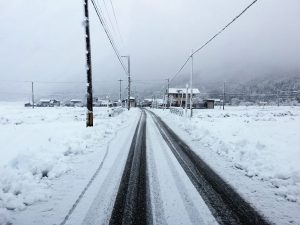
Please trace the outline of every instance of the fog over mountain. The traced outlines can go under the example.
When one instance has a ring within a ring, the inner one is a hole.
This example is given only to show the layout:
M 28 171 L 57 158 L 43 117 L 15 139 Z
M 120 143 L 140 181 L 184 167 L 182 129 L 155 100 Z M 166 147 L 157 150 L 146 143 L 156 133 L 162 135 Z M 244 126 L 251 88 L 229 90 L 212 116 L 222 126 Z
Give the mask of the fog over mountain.
M 35 84 L 37 96 L 42 97 L 50 95 L 84 97 L 85 91 L 85 47 L 83 22 L 83 0 L 43 0 L 16 0 L 12 1 L 0 1 L 0 50 L 0 100 L 27 99 L 30 95 L 31 83 L 23 81 L 40 81 Z M 121 54 L 131 54 L 134 95 L 145 96 L 151 95 L 152 91 L 160 91 L 166 83 L 163 79 L 171 78 L 185 61 L 192 49 L 197 49 L 253 1 L 247 0 L 242 1 L 232 0 L 119 0 L 112 0 L 117 18 L 119 31 L 109 1 L 99 1 L 99 2 Z M 300 77 L 300 2 L 296 0 L 259 0 L 255 5 L 213 42 L 195 56 L 195 84 L 199 86 L 213 82 L 234 81 L 243 82 L 264 77 L 275 79 L 290 77 Z M 94 90 L 95 95 L 117 97 L 119 90 L 119 79 L 123 79 L 123 94 L 126 94 L 126 76 L 114 53 L 91 4 L 90 5 Z M 188 64 L 170 86 L 184 86 L 189 77 L 189 66 Z M 64 83 L 48 83 L 50 82 L 66 82 Z

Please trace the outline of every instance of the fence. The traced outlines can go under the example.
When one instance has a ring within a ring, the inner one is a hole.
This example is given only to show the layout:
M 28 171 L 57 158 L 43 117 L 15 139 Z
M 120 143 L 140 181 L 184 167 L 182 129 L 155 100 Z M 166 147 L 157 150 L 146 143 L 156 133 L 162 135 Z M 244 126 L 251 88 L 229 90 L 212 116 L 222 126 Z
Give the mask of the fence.
M 182 116 L 184 115 L 184 111 L 182 107 L 170 107 L 170 112 L 177 115 Z

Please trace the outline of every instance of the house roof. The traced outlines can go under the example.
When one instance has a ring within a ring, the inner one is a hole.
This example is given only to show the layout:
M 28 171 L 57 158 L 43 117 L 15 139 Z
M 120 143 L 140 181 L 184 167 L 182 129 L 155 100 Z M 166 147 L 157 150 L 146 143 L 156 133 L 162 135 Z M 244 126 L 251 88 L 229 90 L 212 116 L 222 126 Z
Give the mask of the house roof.
M 181 92 L 186 93 L 186 88 L 169 88 L 169 94 L 174 94 L 183 93 Z M 193 88 L 193 94 L 200 94 L 200 93 L 199 89 L 195 88 Z M 191 89 L 188 89 L 188 93 L 190 94 L 191 93 Z
M 74 102 L 83 102 L 79 99 L 72 99 L 69 101 Z
M 50 103 L 52 101 L 49 99 L 40 99 L 40 102 Z
M 222 100 L 218 99 L 214 99 L 210 98 L 211 99 L 204 99 L 204 101 L 211 101 L 220 102 Z

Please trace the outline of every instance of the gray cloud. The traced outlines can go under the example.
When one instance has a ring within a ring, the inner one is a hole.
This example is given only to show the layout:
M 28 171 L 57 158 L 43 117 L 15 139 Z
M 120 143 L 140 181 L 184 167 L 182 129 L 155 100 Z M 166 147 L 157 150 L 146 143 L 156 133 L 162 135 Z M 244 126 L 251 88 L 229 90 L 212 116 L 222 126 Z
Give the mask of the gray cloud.
M 122 53 L 131 55 L 133 79 L 160 79 L 172 76 L 184 61 L 192 49 L 200 46 L 252 1 L 222 0 L 126 0 L 120 1 L 112 0 L 116 10 L 123 43 L 111 27 L 111 29 Z M 85 53 L 84 32 L 82 24 L 83 16 L 83 1 L 65 0 L 47 0 L 41 1 L 35 0 L 0 2 L 0 22 L 1 26 L 0 41 L 0 80 L 80 81 L 85 82 Z M 195 57 L 195 63 L 196 79 L 227 79 L 235 77 L 259 76 L 278 72 L 295 71 L 300 70 L 300 4 L 298 0 L 260 0 L 254 6 L 215 41 Z M 91 8 L 91 23 L 92 49 L 94 80 L 103 82 L 94 82 L 95 92 L 100 95 L 107 92 L 112 95 L 118 92 L 118 79 L 126 77 L 113 52 L 96 16 Z M 46 88 L 41 88 L 40 93 L 45 95 L 50 92 L 64 93 L 80 91 L 84 96 L 85 84 L 80 87 L 70 84 L 60 87 L 53 85 Z M 20 93 L 29 93 L 28 84 L 15 85 L 1 83 L 2 96 L 19 89 Z M 135 83 L 136 91 L 143 90 L 148 86 L 141 83 Z M 179 76 L 187 76 L 189 70 L 188 66 Z M 110 10 L 111 19 L 114 23 L 113 15 Z M 104 11 L 103 1 L 99 1 Z M 107 7 L 111 6 L 107 0 Z M 161 87 L 161 83 L 154 86 Z

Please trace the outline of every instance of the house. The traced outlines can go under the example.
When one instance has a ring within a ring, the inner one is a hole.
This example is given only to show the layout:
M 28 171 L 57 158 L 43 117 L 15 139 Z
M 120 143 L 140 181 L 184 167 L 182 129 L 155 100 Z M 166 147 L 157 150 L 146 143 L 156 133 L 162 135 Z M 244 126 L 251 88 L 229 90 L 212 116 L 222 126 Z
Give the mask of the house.
M 137 103 L 136 104 L 136 99 L 134 97 L 130 97 L 130 107 L 136 107 Z M 127 108 L 127 99 L 123 99 L 125 100 L 122 100 L 122 104 L 126 106 Z
M 152 102 L 151 107 L 156 108 L 162 108 L 164 104 L 164 100 L 162 99 L 154 99 Z
M 142 107 L 150 107 L 152 105 L 153 99 L 144 99 L 141 104 Z
M 214 109 L 216 105 L 221 105 L 220 99 L 200 99 L 197 101 L 193 101 L 193 106 L 198 109 Z
M 186 97 L 187 97 L 187 104 L 189 104 L 191 93 L 191 89 L 183 88 L 169 88 L 166 93 L 169 97 L 169 101 L 171 106 L 181 107 L 179 106 L 185 107 L 186 103 Z M 199 89 L 195 88 L 192 89 L 193 97 L 193 98 L 200 94 L 200 93 Z M 188 93 L 187 96 L 186 96 L 186 93 Z
M 81 100 L 79 99 L 71 99 L 70 102 L 70 106 L 77 107 L 83 107 L 83 104 Z
M 215 104 L 215 100 L 213 99 L 206 99 L 202 101 L 204 102 L 204 108 L 210 109 L 214 109 Z
M 53 99 L 51 101 L 52 106 L 58 106 L 59 107 L 61 103 L 60 102 L 60 101 Z
M 40 99 L 37 105 L 39 107 L 52 107 L 51 104 L 51 100 L 49 99 Z
M 40 100 L 37 105 L 37 107 L 49 107 L 60 106 L 60 101 L 59 101 L 55 99 L 40 99 Z

